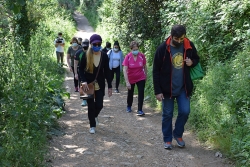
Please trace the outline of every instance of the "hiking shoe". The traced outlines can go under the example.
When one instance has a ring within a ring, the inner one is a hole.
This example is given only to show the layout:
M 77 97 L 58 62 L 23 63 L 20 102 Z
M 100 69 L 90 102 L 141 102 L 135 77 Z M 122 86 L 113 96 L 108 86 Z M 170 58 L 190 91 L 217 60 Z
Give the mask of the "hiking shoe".
M 132 111 L 131 107 L 127 107 L 127 111 L 128 113 L 132 112 Z
M 87 106 L 87 104 L 86 100 L 83 100 L 81 104 L 81 106 Z
M 95 118 L 96 125 L 99 125 L 98 117 Z
M 91 134 L 95 134 L 95 127 L 91 127 L 89 131 Z
M 113 92 L 116 93 L 120 93 L 118 89 L 117 89 Z
M 137 111 L 137 116 L 142 116 L 146 114 L 142 111 Z
M 79 92 L 79 91 L 78 87 L 75 87 L 75 92 Z
M 172 146 L 171 142 L 167 142 L 165 143 L 164 144 L 164 148 L 170 150 L 172 150 Z
M 185 143 L 183 139 L 182 138 L 178 138 L 174 137 L 174 138 L 176 141 L 178 146 L 182 148 L 185 147 Z

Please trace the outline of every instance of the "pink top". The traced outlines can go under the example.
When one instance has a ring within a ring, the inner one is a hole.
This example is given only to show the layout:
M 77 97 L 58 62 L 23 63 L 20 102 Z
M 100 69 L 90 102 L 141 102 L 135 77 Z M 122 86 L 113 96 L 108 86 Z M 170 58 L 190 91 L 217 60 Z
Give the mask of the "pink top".
M 146 79 L 146 75 L 144 69 L 145 64 L 146 66 L 146 60 L 145 55 L 139 52 L 137 56 L 136 62 L 135 59 L 134 61 L 133 54 L 131 52 L 127 54 L 124 60 L 122 65 L 128 67 L 127 71 L 128 79 L 130 84 L 133 84 L 139 81 L 144 80 Z

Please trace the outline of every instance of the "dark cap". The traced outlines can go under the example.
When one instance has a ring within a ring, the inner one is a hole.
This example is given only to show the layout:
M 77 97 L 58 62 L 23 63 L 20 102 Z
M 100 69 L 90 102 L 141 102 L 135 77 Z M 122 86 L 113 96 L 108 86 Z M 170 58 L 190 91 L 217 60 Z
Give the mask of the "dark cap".
M 82 41 L 82 46 L 84 47 L 89 46 L 89 40 L 87 38 Z
M 102 41 L 102 40 L 101 36 L 97 34 L 93 34 L 90 38 L 90 44 L 97 43 L 97 42 L 101 43 Z
M 60 33 L 59 31 L 58 35 L 62 35 L 61 31 Z
M 115 41 L 114 44 L 115 45 L 119 46 L 119 42 L 117 41 Z
M 111 47 L 111 43 L 110 42 L 106 42 L 106 47 L 109 48 Z

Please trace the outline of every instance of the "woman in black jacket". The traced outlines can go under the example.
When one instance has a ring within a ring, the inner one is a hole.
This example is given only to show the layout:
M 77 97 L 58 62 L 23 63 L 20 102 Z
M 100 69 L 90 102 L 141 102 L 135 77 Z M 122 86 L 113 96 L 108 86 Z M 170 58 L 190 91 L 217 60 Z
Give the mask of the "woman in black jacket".
M 93 34 L 90 38 L 90 43 L 91 45 L 87 51 L 87 53 L 83 55 L 83 56 L 79 65 L 79 69 L 81 84 L 82 85 L 84 90 L 88 90 L 88 88 L 87 84 L 93 82 L 96 77 L 95 90 L 95 96 L 93 99 L 89 99 L 87 100 L 88 108 L 88 116 L 90 124 L 90 128 L 89 132 L 93 134 L 94 132 L 95 134 L 95 128 L 98 123 L 98 116 L 100 112 L 103 107 L 103 100 L 105 93 L 105 79 L 107 80 L 108 88 L 108 97 L 112 96 L 112 89 L 111 78 L 110 76 L 111 72 L 109 68 L 109 62 L 107 54 L 103 52 L 101 52 L 101 48 L 102 40 L 101 36 L 97 34 Z M 100 66 L 99 72 L 97 76 L 97 74 L 99 66 Z

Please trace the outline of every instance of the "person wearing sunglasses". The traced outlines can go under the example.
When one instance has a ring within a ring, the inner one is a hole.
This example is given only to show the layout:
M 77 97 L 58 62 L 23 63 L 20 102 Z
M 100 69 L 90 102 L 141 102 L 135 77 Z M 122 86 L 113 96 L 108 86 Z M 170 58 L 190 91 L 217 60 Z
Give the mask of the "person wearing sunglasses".
M 118 86 L 119 88 L 120 78 L 120 74 L 122 70 L 122 63 L 124 58 L 123 57 L 123 53 L 120 48 L 119 43 L 118 41 L 115 41 L 113 47 L 113 49 L 107 52 L 109 53 L 107 53 L 109 57 L 109 65 L 111 72 L 111 78 L 113 82 L 114 76 L 115 73 L 116 77 L 116 84 L 115 91 L 113 92 L 118 93 L 119 93 Z
M 67 63 L 69 68 L 72 73 L 73 71 L 74 77 L 75 75 L 76 73 L 77 75 L 77 71 L 75 67 L 74 69 L 74 63 L 75 53 L 80 50 L 82 50 L 82 46 L 78 44 L 78 42 L 77 38 L 73 37 L 71 40 L 70 44 L 72 45 L 68 48 L 67 55 Z M 79 83 L 78 85 L 78 80 L 74 78 L 75 93 L 76 92 L 80 91 L 78 89 Z
M 76 53 L 74 61 L 74 65 L 75 71 L 77 70 L 77 74 L 76 72 L 74 78 L 75 78 L 75 79 L 80 81 L 79 76 L 78 73 L 79 75 L 79 60 L 80 62 L 82 57 L 79 56 L 84 54 L 81 53 L 86 53 L 88 49 L 89 45 L 89 41 L 86 37 L 82 42 L 82 50 L 78 51 L 80 53 Z M 81 104 L 81 106 L 85 106 L 87 105 L 87 101 L 85 100 L 83 100 Z M 79 83 L 79 88 L 80 86 L 80 82 Z M 79 37 L 78 40 L 79 42 Z
M 144 116 L 145 114 L 142 110 L 144 95 L 145 84 L 147 76 L 146 59 L 144 54 L 140 52 L 139 51 L 139 44 L 135 41 L 131 41 L 130 46 L 131 52 L 126 55 L 124 60 L 123 63 L 124 68 L 123 69 L 124 77 L 126 82 L 127 90 L 128 88 L 127 103 L 127 111 L 128 113 L 132 112 L 132 109 L 131 109 L 133 101 L 134 89 L 135 85 L 137 85 L 138 93 L 138 107 L 137 116 Z
M 82 59 L 80 62 L 79 66 L 79 70 L 81 85 L 82 86 L 84 90 L 88 90 L 88 85 L 86 84 L 93 82 L 96 77 L 95 86 L 95 91 L 94 98 L 87 99 L 88 113 L 88 120 L 89 118 L 90 127 L 89 132 L 93 135 L 96 131 L 96 125 L 98 125 L 98 116 L 103 107 L 103 103 L 105 92 L 105 79 L 106 79 L 108 87 L 108 97 L 112 96 L 111 72 L 109 68 L 109 60 L 108 55 L 104 52 L 101 51 L 101 48 L 102 40 L 101 36 L 97 34 L 93 34 L 90 38 L 90 46 L 87 51 L 85 55 L 84 53 Z

